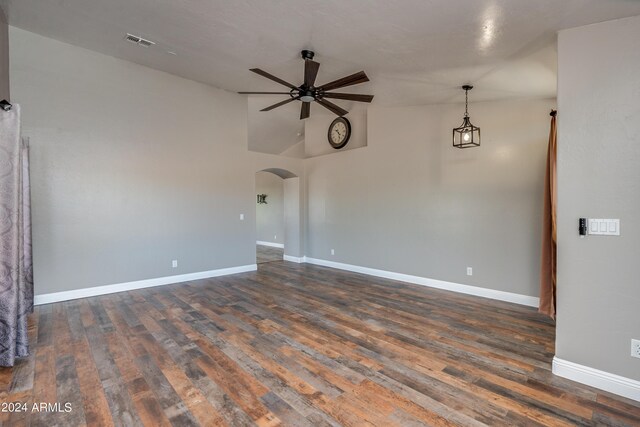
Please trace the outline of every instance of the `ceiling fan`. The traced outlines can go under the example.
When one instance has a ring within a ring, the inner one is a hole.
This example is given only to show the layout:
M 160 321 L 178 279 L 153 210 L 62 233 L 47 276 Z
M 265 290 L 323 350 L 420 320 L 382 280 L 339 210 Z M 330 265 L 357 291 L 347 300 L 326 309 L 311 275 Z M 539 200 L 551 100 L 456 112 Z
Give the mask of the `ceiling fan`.
M 289 88 L 290 92 L 237 92 L 240 94 L 274 94 L 289 95 L 290 98 L 267 107 L 259 111 L 268 111 L 297 100 L 302 101 L 300 119 L 307 119 L 310 115 L 310 103 L 315 102 L 339 116 L 347 115 L 348 111 L 329 101 L 325 98 L 340 99 L 361 102 L 371 102 L 374 96 L 357 94 L 330 92 L 329 91 L 370 81 L 363 70 L 359 72 L 319 86 L 314 86 L 320 63 L 313 61 L 314 52 L 309 50 L 302 50 L 301 55 L 305 62 L 304 75 L 304 83 L 300 86 L 296 86 L 260 69 L 254 68 L 249 70 Z

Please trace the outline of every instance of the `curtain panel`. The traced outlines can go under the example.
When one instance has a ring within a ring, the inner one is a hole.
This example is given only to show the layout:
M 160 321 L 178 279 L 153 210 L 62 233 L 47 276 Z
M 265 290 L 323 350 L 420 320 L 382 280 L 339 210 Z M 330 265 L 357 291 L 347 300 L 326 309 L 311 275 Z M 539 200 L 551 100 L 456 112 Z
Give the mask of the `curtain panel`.
M 28 141 L 20 139 L 20 105 L 13 105 L 9 111 L 0 111 L 0 366 L 13 366 L 16 358 L 27 357 L 29 353 L 27 326 L 28 314 L 33 311 L 33 278 L 31 242 L 30 190 L 29 173 Z
M 539 312 L 546 314 L 555 319 L 556 311 L 556 255 L 557 251 L 556 226 L 557 189 L 556 176 L 556 144 L 557 140 L 556 119 L 556 110 L 551 111 L 551 120 L 545 178 L 543 217 L 543 229 L 540 286 L 540 293 Z

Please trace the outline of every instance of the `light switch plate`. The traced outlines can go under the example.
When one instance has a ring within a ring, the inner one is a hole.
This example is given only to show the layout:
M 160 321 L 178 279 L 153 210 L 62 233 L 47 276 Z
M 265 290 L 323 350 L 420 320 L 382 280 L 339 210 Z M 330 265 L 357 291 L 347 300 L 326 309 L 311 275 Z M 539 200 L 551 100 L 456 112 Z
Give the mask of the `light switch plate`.
M 588 235 L 599 235 L 620 236 L 620 219 L 597 219 L 589 218 L 588 221 Z

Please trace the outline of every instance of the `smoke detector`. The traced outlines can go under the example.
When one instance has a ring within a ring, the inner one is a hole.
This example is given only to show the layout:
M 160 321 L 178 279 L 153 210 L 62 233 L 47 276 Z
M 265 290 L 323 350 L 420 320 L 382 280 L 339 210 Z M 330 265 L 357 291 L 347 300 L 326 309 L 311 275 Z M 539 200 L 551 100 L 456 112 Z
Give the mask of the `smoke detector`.
M 156 44 L 155 42 L 151 41 L 135 35 L 127 33 L 125 40 L 131 43 L 136 44 L 143 47 L 150 47 Z

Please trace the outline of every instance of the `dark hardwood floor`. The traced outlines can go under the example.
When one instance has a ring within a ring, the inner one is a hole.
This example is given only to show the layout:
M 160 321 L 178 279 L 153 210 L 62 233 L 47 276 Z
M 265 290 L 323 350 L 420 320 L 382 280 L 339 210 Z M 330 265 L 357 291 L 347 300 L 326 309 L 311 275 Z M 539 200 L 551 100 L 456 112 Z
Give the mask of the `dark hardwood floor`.
M 0 369 L 0 402 L 27 402 L 28 412 L 0 412 L 1 425 L 73 426 L 77 425 L 154 426 L 220 425 L 299 426 L 345 425 L 406 426 L 429 425 L 640 425 L 640 404 L 551 375 L 550 365 L 554 350 L 554 325 L 531 308 L 319 267 L 278 261 L 261 265 L 256 272 L 40 306 L 31 320 L 33 355 L 12 369 Z M 31 412 L 33 402 L 70 403 L 71 412 Z
M 282 261 L 283 259 L 284 249 L 262 245 L 256 245 L 256 260 L 257 264 L 276 261 Z

